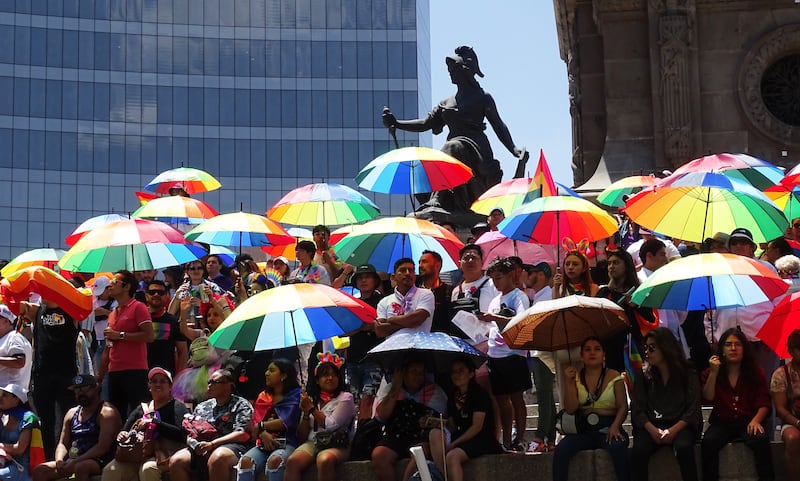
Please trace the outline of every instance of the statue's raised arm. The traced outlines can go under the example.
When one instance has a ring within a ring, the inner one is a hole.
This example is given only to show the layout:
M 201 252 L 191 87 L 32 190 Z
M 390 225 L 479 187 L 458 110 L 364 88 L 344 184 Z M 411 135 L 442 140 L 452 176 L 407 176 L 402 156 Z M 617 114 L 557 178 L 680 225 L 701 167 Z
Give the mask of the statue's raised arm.
M 426 205 L 421 206 L 421 210 L 431 207 L 443 209 L 449 212 L 468 211 L 473 201 L 488 188 L 503 180 L 499 161 L 494 158 L 491 146 L 485 132 L 487 119 L 500 141 L 518 161 L 516 177 L 522 177 L 529 154 L 526 149 L 517 147 L 514 143 L 509 130 L 499 115 L 494 99 L 480 87 L 474 75 L 484 76 L 479 68 L 477 56 L 471 47 L 461 46 L 455 49 L 455 55 L 445 58 L 452 83 L 456 85 L 457 90 L 454 95 L 443 100 L 424 118 L 409 120 L 398 120 L 387 107 L 383 109 L 382 124 L 392 131 L 396 129 L 414 132 L 431 131 L 438 135 L 448 126 L 447 142 L 440 149 L 472 168 L 475 175 L 470 182 L 453 190 L 434 193 Z

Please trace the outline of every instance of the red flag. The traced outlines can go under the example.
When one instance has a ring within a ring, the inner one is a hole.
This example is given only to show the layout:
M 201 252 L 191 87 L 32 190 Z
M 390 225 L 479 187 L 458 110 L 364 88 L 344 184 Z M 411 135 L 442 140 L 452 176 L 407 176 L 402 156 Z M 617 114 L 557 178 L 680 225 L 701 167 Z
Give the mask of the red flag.
M 140 205 L 144 205 L 151 200 L 158 198 L 161 196 L 147 192 L 136 191 L 135 194 L 137 198 L 140 203 Z
M 539 197 L 552 196 L 558 195 L 557 188 L 548 165 L 542 149 L 540 149 L 540 155 L 536 170 L 530 185 L 528 194 L 526 197 L 526 202 L 531 201 Z

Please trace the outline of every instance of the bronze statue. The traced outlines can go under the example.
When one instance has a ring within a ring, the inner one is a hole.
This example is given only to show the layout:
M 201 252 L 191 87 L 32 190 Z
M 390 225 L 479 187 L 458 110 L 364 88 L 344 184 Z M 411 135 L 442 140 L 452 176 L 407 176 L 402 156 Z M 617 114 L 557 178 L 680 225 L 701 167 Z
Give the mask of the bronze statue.
M 484 132 L 486 128 L 485 120 L 488 120 L 499 140 L 519 160 L 515 177 L 522 177 L 529 154 L 526 149 L 516 147 L 507 127 L 500 117 L 493 97 L 482 89 L 474 76 L 484 76 L 479 68 L 477 56 L 471 47 L 461 46 L 455 49 L 455 55 L 445 58 L 452 83 L 457 87 L 456 94 L 443 100 L 424 118 L 412 120 L 399 120 L 385 107 L 382 116 L 383 124 L 393 133 L 395 128 L 416 133 L 429 130 L 438 135 L 446 125 L 449 130 L 447 140 L 440 150 L 463 162 L 473 170 L 474 176 L 468 183 L 451 191 L 434 192 L 428 201 L 420 207 L 417 214 L 422 214 L 427 210 L 450 213 L 468 211 L 473 201 L 490 187 L 500 182 L 503 174 L 499 161 L 494 158 L 489 140 Z

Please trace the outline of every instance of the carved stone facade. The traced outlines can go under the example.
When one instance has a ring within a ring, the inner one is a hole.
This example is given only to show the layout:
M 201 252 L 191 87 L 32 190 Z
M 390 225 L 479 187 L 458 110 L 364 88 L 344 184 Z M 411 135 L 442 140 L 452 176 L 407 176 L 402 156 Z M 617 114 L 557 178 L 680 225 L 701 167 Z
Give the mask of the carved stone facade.
M 800 5 L 793 0 L 554 0 L 561 55 L 567 66 L 573 129 L 573 182 L 587 191 L 601 189 L 609 182 L 629 175 L 670 170 L 696 157 L 717 152 L 745 152 L 789 168 L 800 162 L 800 113 L 792 112 L 796 104 L 800 110 L 800 95 L 791 79 L 800 77 Z

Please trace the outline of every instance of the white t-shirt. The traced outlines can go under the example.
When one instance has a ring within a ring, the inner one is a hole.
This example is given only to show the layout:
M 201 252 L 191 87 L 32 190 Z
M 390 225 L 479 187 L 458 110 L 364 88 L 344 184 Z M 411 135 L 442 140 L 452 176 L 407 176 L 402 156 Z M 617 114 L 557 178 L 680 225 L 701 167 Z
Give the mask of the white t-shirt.
M 401 333 L 430 332 L 435 306 L 435 300 L 433 292 L 429 289 L 412 287 L 405 297 L 396 291 L 385 297 L 378 303 L 377 310 L 377 318 L 382 319 L 387 319 L 395 316 L 407 314 L 421 308 L 426 311 L 428 315 L 423 323 L 416 327 L 412 328 L 401 328 L 388 337 Z
M 480 287 L 479 298 L 479 308 L 481 312 L 489 312 L 489 305 L 492 300 L 500 294 L 495 287 L 491 279 L 484 275 L 475 281 L 469 282 L 464 281 L 458 285 L 454 286 L 451 296 L 451 300 L 456 300 L 463 291 L 465 297 L 474 297 Z
M 25 363 L 23 367 L 19 369 L 0 366 L 0 386 L 4 386 L 12 383 L 17 384 L 27 390 L 29 386 L 30 382 L 32 362 L 32 347 L 29 341 L 21 334 L 13 330 L 10 331 L 0 339 L 0 357 L 11 357 L 18 354 L 23 354 L 25 357 Z
M 496 314 L 500 311 L 502 303 L 519 313 L 529 308 L 530 304 L 527 294 L 516 288 L 506 294 L 501 294 L 492 299 L 488 308 L 488 312 Z M 512 349 L 506 345 L 505 340 L 502 335 L 499 326 L 494 322 L 490 323 L 488 342 L 488 356 L 494 358 L 500 358 L 515 355 L 525 356 L 525 351 Z

